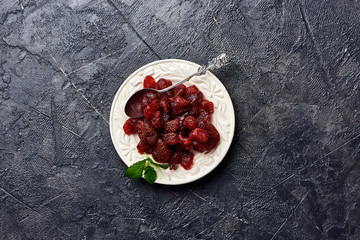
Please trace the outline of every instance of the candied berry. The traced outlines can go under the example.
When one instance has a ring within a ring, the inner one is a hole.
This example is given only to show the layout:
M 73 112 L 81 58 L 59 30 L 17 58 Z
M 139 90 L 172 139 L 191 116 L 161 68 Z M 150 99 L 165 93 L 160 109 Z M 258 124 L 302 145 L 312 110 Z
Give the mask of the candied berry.
M 130 118 L 127 120 L 126 121 L 124 125 L 123 124 L 123 129 L 126 134 L 129 135 L 135 133 L 136 133 L 136 126 L 138 122 L 138 119 Z
M 191 149 L 191 145 L 192 141 L 190 138 L 184 137 L 184 136 L 180 134 L 179 137 L 180 143 L 182 148 L 187 149 L 185 150 L 189 150 Z
M 173 108 L 177 108 L 184 107 L 189 104 L 189 101 L 184 98 L 180 96 L 175 96 L 172 98 L 171 105 Z
M 201 102 L 203 100 L 203 96 L 202 92 L 198 91 L 200 92 L 197 92 L 191 95 L 186 98 L 189 102 L 192 107 L 198 106 Z
M 186 99 L 180 96 L 174 96 L 171 100 L 171 105 L 173 109 L 174 114 L 180 114 L 184 112 L 188 108 L 184 108 L 190 103 Z
M 157 110 L 158 111 L 160 108 L 160 103 L 159 99 L 154 99 L 144 110 L 144 115 L 146 119 L 151 119 Z
M 175 87 L 174 87 L 173 91 L 173 95 L 176 96 L 183 96 L 185 94 L 186 90 L 186 86 L 183 84 L 181 84 L 177 86 Z
M 164 112 L 164 113 L 169 114 L 171 110 L 170 102 L 168 98 L 169 97 L 163 96 L 160 101 L 160 105 L 162 108 Z
M 156 98 L 158 97 L 156 93 L 149 92 L 145 94 L 142 99 L 141 104 L 141 108 L 144 110 L 146 107 L 147 106 Z
M 152 153 L 156 146 L 156 144 L 153 144 L 149 145 L 151 144 L 146 144 L 142 142 L 141 140 L 139 143 L 139 145 L 141 141 L 142 143 L 143 144 L 145 145 L 145 149 L 144 152 L 148 154 L 152 154 Z M 139 151 L 139 148 L 138 149 Z
M 163 139 L 166 145 L 174 145 L 178 143 L 179 143 L 179 139 L 178 135 L 172 132 L 168 132 L 170 133 L 166 133 L 163 135 Z
M 197 118 L 197 121 L 200 122 L 204 120 L 208 120 L 209 122 L 211 115 L 205 110 L 203 109 L 199 111 L 199 114 Z
M 195 140 L 201 142 L 206 142 L 208 139 L 208 134 L 206 130 L 204 130 L 206 129 L 196 128 L 190 132 L 189 137 L 193 140 Z
M 197 92 L 199 92 L 199 89 L 194 85 L 192 85 L 188 87 L 185 89 L 185 93 L 187 97 L 188 96 L 195 94 Z
M 188 115 L 193 115 L 191 116 L 197 117 L 199 115 L 199 111 L 197 107 L 193 107 L 189 110 Z
M 205 99 L 206 100 L 202 100 L 199 107 L 197 108 L 200 110 L 204 109 L 206 111 L 211 114 L 214 112 L 214 106 L 213 102 L 210 101 Z
M 142 140 L 145 144 L 150 145 L 152 145 L 156 143 L 157 139 L 159 138 L 158 134 L 155 130 L 155 129 L 151 127 L 148 123 L 143 121 L 139 121 L 136 127 L 136 130 L 141 141 Z
M 177 166 L 180 162 L 180 156 L 181 156 L 180 152 L 177 152 L 173 153 L 169 160 L 169 166 L 170 170 L 174 170 L 177 169 Z
M 166 122 L 164 127 L 166 132 L 176 132 L 179 127 L 179 119 L 173 119 L 175 120 L 171 120 L 167 122 Z
M 146 76 L 143 83 L 144 88 L 154 88 L 156 87 L 156 83 L 155 79 L 151 76 Z
M 151 126 L 156 129 L 160 129 L 164 126 L 164 122 L 165 123 L 163 118 L 162 115 L 161 111 L 156 111 L 153 117 L 152 118 L 151 122 Z
M 139 143 L 137 145 L 138 152 L 141 154 L 144 154 L 146 150 L 146 145 L 143 141 L 139 141 Z
M 156 84 L 156 89 L 160 90 L 166 88 L 170 86 L 172 86 L 172 85 L 171 81 L 163 78 L 160 78 L 158 82 Z
M 158 139 L 157 144 L 152 154 L 154 160 L 160 163 L 167 163 L 170 156 L 170 153 L 169 149 L 166 145 L 162 139 Z
M 191 116 L 186 116 L 184 120 L 183 119 L 183 124 L 187 129 L 191 130 L 195 129 L 198 125 L 198 123 L 195 117 L 194 117 L 190 115 Z
M 192 144 L 193 148 L 200 152 L 203 152 L 207 150 L 207 149 L 204 143 L 202 143 L 197 141 L 193 141 Z
M 180 163 L 183 168 L 187 170 L 191 169 L 193 165 L 194 154 L 191 152 L 183 149 L 181 152 Z
M 205 129 L 208 134 L 208 139 L 204 144 L 207 151 L 209 151 L 215 148 L 218 144 L 220 140 L 220 134 L 210 121 L 206 120 L 199 122 L 199 128 Z

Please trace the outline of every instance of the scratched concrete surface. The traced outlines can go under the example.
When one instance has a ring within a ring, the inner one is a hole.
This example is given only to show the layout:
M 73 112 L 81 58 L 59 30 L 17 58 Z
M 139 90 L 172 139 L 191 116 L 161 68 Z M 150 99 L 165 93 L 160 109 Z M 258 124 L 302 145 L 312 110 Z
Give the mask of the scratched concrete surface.
M 0 239 L 360 239 L 360 85 L 360 1 L 264 0 L 223 1 L 217 0 L 186 1 L 106 0 L 84 1 L 2 0 L 0 11 L 0 202 Z M 184 186 L 148 185 L 144 180 L 130 180 L 122 177 L 125 167 L 112 145 L 108 125 L 111 103 L 117 89 L 127 76 L 142 65 L 158 59 L 179 58 L 202 63 L 224 51 L 232 55 L 232 64 L 216 72 L 231 95 L 236 113 L 236 127 L 234 140 L 229 152 L 219 167 L 205 178 Z

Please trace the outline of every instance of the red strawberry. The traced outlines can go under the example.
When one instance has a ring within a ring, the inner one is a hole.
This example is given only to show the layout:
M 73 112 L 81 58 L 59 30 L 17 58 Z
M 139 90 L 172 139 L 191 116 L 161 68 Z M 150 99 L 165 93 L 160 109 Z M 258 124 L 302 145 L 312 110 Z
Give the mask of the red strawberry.
M 123 126 L 123 129 L 126 134 L 129 135 L 135 133 L 136 133 L 136 126 L 138 122 L 138 119 L 130 118 L 129 119 L 128 118 Z
M 180 162 L 182 167 L 187 170 L 191 169 L 193 165 L 194 154 L 191 152 L 183 149 L 181 152 Z
M 157 144 L 152 154 L 153 159 L 157 162 L 162 163 L 167 163 L 170 157 L 170 152 L 168 148 L 162 139 L 158 139 Z
M 192 95 L 196 93 L 197 92 L 199 92 L 199 89 L 194 85 L 190 85 L 192 86 L 187 87 L 185 91 L 185 93 L 187 97 Z
M 186 109 L 185 107 L 190 103 L 186 99 L 180 96 L 175 96 L 172 98 L 171 105 L 173 109 L 174 114 L 180 114 L 185 111 L 186 111 Z
M 187 129 L 191 130 L 195 129 L 198 125 L 198 122 L 195 117 L 194 117 L 190 115 L 191 116 L 186 116 L 184 120 L 183 119 L 183 124 Z
M 166 133 L 163 135 L 163 139 L 166 145 L 174 145 L 178 143 L 179 143 L 179 139 L 178 135 L 172 132 L 168 132 L 170 133 Z
M 203 100 L 203 96 L 202 92 L 199 91 L 191 95 L 186 97 L 186 98 L 189 102 L 189 104 L 193 107 L 198 106 L 201 102 Z
M 220 136 L 218 131 L 217 130 L 210 121 L 206 120 L 199 122 L 199 128 L 205 129 L 208 134 L 208 139 L 205 143 L 204 141 L 204 145 L 207 151 L 209 151 L 213 149 L 217 146 L 220 141 Z
M 155 79 L 151 76 L 146 76 L 143 83 L 144 88 L 154 88 L 156 87 L 156 83 Z
M 174 170 L 177 169 L 177 166 L 180 162 L 180 154 L 181 156 L 180 152 L 177 152 L 173 153 L 169 160 L 169 166 L 170 170 Z
M 154 115 L 151 120 L 151 126 L 156 129 L 161 129 L 164 125 L 164 119 L 163 119 L 161 111 L 156 111 Z
M 210 101 L 205 99 L 206 100 L 202 100 L 199 107 L 197 108 L 200 110 L 204 109 L 206 111 L 211 114 L 214 112 L 214 106 L 213 102 Z
M 158 82 L 156 84 L 156 89 L 160 90 L 166 88 L 170 86 L 172 86 L 172 85 L 171 81 L 163 78 L 160 78 Z
M 183 96 L 185 94 L 186 90 L 186 86 L 183 84 L 181 84 L 177 86 L 173 89 L 173 95 L 176 96 Z
M 160 108 L 160 103 L 159 99 L 154 99 L 144 110 L 144 115 L 146 119 L 151 119 L 157 110 L 158 111 Z
M 179 127 L 179 119 L 173 119 L 175 120 L 171 120 L 167 122 L 166 122 L 164 127 L 166 132 L 176 132 Z
M 179 136 L 181 147 L 187 150 L 190 150 L 191 149 L 191 145 L 192 141 L 190 138 L 185 137 L 180 134 Z
M 141 141 L 148 145 L 154 145 L 159 137 L 157 132 L 156 132 L 154 128 L 151 127 L 149 123 L 139 120 L 139 121 L 136 127 L 136 130 Z
M 142 99 L 141 104 L 141 108 L 144 110 L 146 107 L 147 106 L 156 98 L 158 97 L 157 94 L 149 92 L 145 94 Z
M 198 141 L 203 143 L 207 141 L 208 139 L 208 134 L 206 130 L 200 128 L 196 128 L 194 129 L 190 132 L 189 137 L 193 140 Z
M 166 97 L 168 96 L 163 96 L 160 101 L 160 105 L 162 108 L 164 112 L 164 113 L 169 114 L 171 110 L 170 102 L 168 98 Z
M 202 109 L 199 111 L 199 114 L 197 118 L 197 121 L 200 122 L 204 120 L 208 120 L 209 121 L 211 117 L 211 116 L 206 110 Z

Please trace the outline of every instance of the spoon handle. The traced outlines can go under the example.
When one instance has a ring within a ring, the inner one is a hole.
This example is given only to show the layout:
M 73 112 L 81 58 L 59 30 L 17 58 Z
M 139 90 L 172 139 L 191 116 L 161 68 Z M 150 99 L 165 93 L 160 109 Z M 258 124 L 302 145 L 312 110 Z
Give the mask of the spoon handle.
M 226 53 L 223 53 L 209 61 L 207 65 L 202 65 L 204 66 L 199 67 L 197 72 L 189 76 L 183 80 L 177 83 L 176 84 L 161 90 L 158 91 L 161 92 L 165 92 L 175 87 L 188 81 L 193 77 L 196 76 L 200 76 L 206 73 L 207 69 L 208 70 L 218 69 L 226 65 L 230 62 L 230 58 L 229 57 Z

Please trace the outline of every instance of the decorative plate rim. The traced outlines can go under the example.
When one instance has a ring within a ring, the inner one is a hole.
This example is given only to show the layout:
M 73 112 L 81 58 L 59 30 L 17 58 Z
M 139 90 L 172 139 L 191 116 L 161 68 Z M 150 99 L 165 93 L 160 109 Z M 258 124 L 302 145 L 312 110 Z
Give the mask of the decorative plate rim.
M 228 140 L 223 146 L 223 150 L 221 154 L 217 159 L 213 159 L 213 163 L 204 170 L 192 175 L 187 174 L 187 177 L 174 180 L 158 179 L 155 182 L 159 184 L 170 185 L 179 185 L 189 183 L 197 180 L 205 176 L 214 170 L 222 161 L 226 155 L 231 145 L 234 136 L 235 126 L 235 114 L 232 102 L 230 96 L 221 81 L 213 74 L 208 70 L 207 73 L 199 78 L 208 78 L 209 82 L 214 81 L 216 82 L 215 87 L 218 86 L 224 95 L 225 101 L 230 115 L 229 124 L 230 128 L 228 132 L 229 133 Z M 115 120 L 115 112 L 121 103 L 119 99 L 120 97 L 120 93 L 129 85 L 131 80 L 145 70 L 155 66 L 161 66 L 161 64 L 172 63 L 181 65 L 188 67 L 197 69 L 200 65 L 186 60 L 176 59 L 166 59 L 162 60 L 158 60 L 147 64 L 137 69 L 121 84 L 116 93 L 113 100 L 110 113 L 109 125 L 112 142 L 118 154 L 123 162 L 128 166 L 143 158 L 140 158 L 133 162 L 126 161 L 123 153 L 120 148 L 118 140 L 115 131 L 114 127 L 120 127 L 122 132 L 122 124 Z M 195 155 L 194 164 L 195 166 L 197 156 L 201 155 L 214 157 L 210 155 L 217 151 L 217 147 L 216 149 L 206 154 L 197 152 Z M 213 115 L 213 119 L 217 117 L 216 108 Z M 172 174 L 179 170 L 164 170 L 167 171 L 171 171 Z M 218 129 L 221 138 L 222 136 L 221 131 Z M 192 83 L 195 84 L 201 90 L 197 83 Z M 206 83 L 204 80 L 199 83 Z M 191 169 L 185 172 L 190 173 Z M 123 115 L 127 117 L 123 110 Z M 137 152 L 136 147 L 133 151 Z M 205 92 L 202 89 L 202 91 L 205 96 Z M 222 143 L 223 139 L 221 139 L 220 144 Z M 133 137 L 138 138 L 138 135 Z M 215 100 L 207 98 L 212 101 Z M 192 79 L 189 81 L 191 84 Z M 179 168 L 183 168 L 180 165 Z M 143 77 L 141 81 L 142 84 Z

